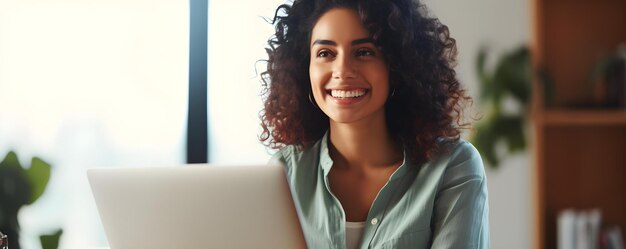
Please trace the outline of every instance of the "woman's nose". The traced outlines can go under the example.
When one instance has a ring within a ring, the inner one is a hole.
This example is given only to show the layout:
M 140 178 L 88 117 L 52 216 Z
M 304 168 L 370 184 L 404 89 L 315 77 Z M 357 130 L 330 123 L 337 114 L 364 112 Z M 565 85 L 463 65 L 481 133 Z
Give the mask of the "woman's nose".
M 343 54 L 338 56 L 333 66 L 333 70 L 332 77 L 335 79 L 346 79 L 355 78 L 357 74 L 357 69 L 356 71 L 355 65 L 350 56 L 346 54 Z

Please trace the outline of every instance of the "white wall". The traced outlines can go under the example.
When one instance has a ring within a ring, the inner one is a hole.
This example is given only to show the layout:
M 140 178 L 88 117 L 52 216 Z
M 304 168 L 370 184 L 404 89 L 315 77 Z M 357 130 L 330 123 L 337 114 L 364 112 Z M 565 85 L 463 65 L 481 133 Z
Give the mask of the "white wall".
M 208 53 L 208 102 L 209 162 L 219 164 L 256 164 L 263 165 L 268 161 L 272 152 L 260 143 L 257 137 L 261 132 L 259 114 L 262 107 L 262 101 L 260 96 L 261 84 L 259 74 L 267 68 L 266 64 L 257 60 L 268 58 L 264 49 L 267 45 L 267 40 L 275 33 L 272 25 L 267 23 L 264 18 L 273 18 L 276 7 L 285 2 L 284 0 L 245 0 L 241 1 L 209 0 Z
M 439 19 L 450 28 L 451 35 L 456 39 L 459 52 L 457 73 L 459 78 L 475 99 L 475 110 L 480 111 L 478 103 L 478 84 L 474 66 L 476 56 L 480 47 L 487 44 L 491 55 L 489 59 L 491 63 L 504 52 L 527 43 L 530 37 L 530 2 L 523 0 L 483 0 L 463 1 L 441 0 L 425 0 L 426 4 Z M 498 169 L 487 168 L 490 209 L 491 241 L 491 248 L 524 249 L 531 248 L 532 242 L 532 228 L 531 161 L 528 153 L 524 153 L 505 158 Z

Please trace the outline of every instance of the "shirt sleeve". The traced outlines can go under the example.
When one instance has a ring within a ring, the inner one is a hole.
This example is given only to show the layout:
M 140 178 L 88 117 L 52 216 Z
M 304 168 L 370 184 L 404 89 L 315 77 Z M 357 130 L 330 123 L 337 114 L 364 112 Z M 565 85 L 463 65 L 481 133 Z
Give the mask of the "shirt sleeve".
M 470 143 L 463 141 L 453 151 L 439 187 L 437 193 L 432 221 L 433 234 L 432 249 L 463 248 L 489 249 L 488 199 L 486 178 L 482 161 L 479 153 Z

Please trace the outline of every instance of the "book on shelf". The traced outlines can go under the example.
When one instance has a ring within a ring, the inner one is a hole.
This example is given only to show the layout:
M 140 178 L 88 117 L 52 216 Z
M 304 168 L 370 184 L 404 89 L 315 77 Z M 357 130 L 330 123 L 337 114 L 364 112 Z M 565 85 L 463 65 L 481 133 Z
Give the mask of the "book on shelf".
M 557 224 L 558 234 L 558 249 L 598 249 L 597 244 L 601 221 L 601 214 L 599 210 L 595 209 L 587 211 L 579 211 L 572 209 L 563 210 L 559 215 Z
M 561 211 L 558 216 L 557 225 L 557 235 L 558 233 L 557 241 L 557 245 L 558 249 L 576 249 L 576 225 L 577 215 L 575 210 L 571 209 L 566 209 L 568 210 Z
M 600 209 L 583 210 L 567 209 L 559 212 L 557 223 L 557 245 L 558 249 L 625 249 L 621 230 L 619 226 L 615 226 L 602 228 L 602 215 Z
M 606 229 L 600 234 L 599 241 L 600 249 L 625 249 L 624 244 L 622 233 L 622 232 L 619 226 L 614 226 Z

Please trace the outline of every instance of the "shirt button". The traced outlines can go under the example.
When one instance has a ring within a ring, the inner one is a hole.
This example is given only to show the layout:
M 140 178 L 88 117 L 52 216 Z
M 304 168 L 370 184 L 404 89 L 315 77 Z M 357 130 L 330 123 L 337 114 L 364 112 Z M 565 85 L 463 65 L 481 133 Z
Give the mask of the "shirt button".
M 378 219 L 377 218 L 373 218 L 371 221 L 372 226 L 373 225 L 376 225 L 378 223 Z

